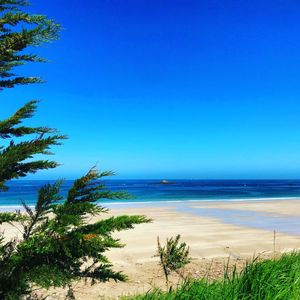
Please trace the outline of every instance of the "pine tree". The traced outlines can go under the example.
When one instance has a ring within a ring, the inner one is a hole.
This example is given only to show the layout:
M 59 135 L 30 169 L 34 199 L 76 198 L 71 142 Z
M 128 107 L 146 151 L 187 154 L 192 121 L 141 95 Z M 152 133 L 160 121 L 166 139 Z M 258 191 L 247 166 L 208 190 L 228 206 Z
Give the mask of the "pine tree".
M 9 88 L 19 85 L 41 82 L 40 77 L 29 77 L 19 76 L 14 73 L 14 69 L 29 62 L 42 62 L 46 60 L 33 53 L 27 53 L 30 46 L 38 46 L 46 42 L 49 42 L 57 38 L 61 27 L 53 21 L 42 15 L 33 15 L 23 11 L 29 3 L 23 0 L 0 0 L 0 89 Z M 43 159 L 33 160 L 34 156 L 40 154 L 46 155 L 51 154 L 50 147 L 54 145 L 59 145 L 65 136 L 59 134 L 56 130 L 46 127 L 33 127 L 19 126 L 24 119 L 31 118 L 35 112 L 38 101 L 31 101 L 16 111 L 14 115 L 7 119 L 0 122 L 0 137 L 3 141 L 2 146 L 0 143 L 0 190 L 6 189 L 5 185 L 5 181 L 25 176 L 29 173 L 34 173 L 39 170 L 51 168 L 55 168 L 58 164 L 56 162 Z M 22 142 L 16 143 L 16 138 L 23 138 Z
M 0 0 L 0 89 L 7 88 L 11 88 L 16 85 L 20 85 L 42 82 L 41 78 L 35 76 L 30 77 L 19 76 L 12 72 L 16 67 L 21 66 L 28 62 L 44 62 L 44 59 L 35 54 L 23 52 L 30 46 L 38 46 L 46 42 L 50 42 L 58 37 L 60 26 L 53 21 L 42 15 L 32 15 L 25 12 L 22 9 L 30 4 L 26 1 L 22 0 Z
M 70 290 L 69 295 L 72 295 L 71 283 L 75 280 L 85 279 L 92 284 L 98 281 L 103 282 L 110 280 L 123 281 L 127 277 L 121 272 L 115 272 L 105 253 L 109 248 L 120 248 L 124 246 L 120 241 L 112 236 L 112 232 L 130 229 L 136 224 L 144 223 L 151 221 L 143 216 L 121 216 L 104 218 L 93 223 L 89 222 L 92 216 L 109 211 L 96 203 L 103 199 L 126 199 L 129 195 L 125 192 L 112 192 L 106 189 L 97 179 L 114 174 L 110 172 L 99 173 L 93 167 L 86 175 L 75 181 L 73 185 L 68 192 L 66 199 L 62 200 L 60 193 L 61 181 L 46 185 L 39 190 L 38 199 L 34 209 L 32 209 L 24 203 L 26 214 L 14 213 L 0 213 L 0 223 L 18 221 L 22 224 L 23 239 L 19 241 L 15 240 L 4 243 L 4 236 L 0 245 L 0 299 L 19 299 L 26 294 L 30 294 L 32 284 L 45 288 L 64 286 L 69 286 Z
M 32 117 L 36 109 L 37 101 L 30 101 L 9 118 L 0 122 L 0 139 L 4 140 L 8 140 L 6 148 L 5 146 L 0 147 L 0 190 L 6 190 L 5 181 L 26 176 L 29 173 L 34 173 L 39 170 L 51 168 L 55 168 L 59 164 L 53 161 L 40 159 L 38 160 L 32 160 L 33 156 L 37 154 L 41 154 L 48 155 L 52 153 L 48 149 L 54 145 L 60 145 L 65 136 L 57 133 L 56 130 L 46 127 L 37 127 L 17 126 L 25 119 Z M 18 143 L 16 142 L 16 138 L 31 136 L 35 136 L 28 140 L 24 140 Z
M 124 192 L 112 192 L 106 189 L 104 184 L 97 180 L 114 174 L 110 172 L 99 173 L 94 167 L 86 175 L 75 181 L 64 199 L 61 195 L 61 181 L 43 186 L 39 191 L 37 201 L 34 209 L 23 203 L 24 213 L 17 212 L 13 213 L 4 212 L 0 213 L 0 224 L 18 222 L 22 229 L 22 238 L 8 241 L 4 234 L 0 234 L 0 299 L 21 299 L 32 293 L 32 285 L 44 288 L 60 286 L 69 286 L 69 299 L 74 297 L 71 286 L 72 282 L 83 278 L 92 282 L 112 280 L 125 280 L 126 276 L 121 272 L 116 272 L 104 253 L 111 248 L 119 248 L 125 246 L 112 236 L 113 232 L 132 228 L 136 224 L 145 223 L 151 221 L 143 216 L 123 216 L 103 218 L 98 221 L 90 223 L 91 217 L 109 211 L 98 204 L 100 200 L 115 199 L 128 199 L 128 194 Z M 43 59 L 34 54 L 25 54 L 26 49 L 30 46 L 36 46 L 57 38 L 59 30 L 59 25 L 41 15 L 31 15 L 21 10 L 29 3 L 22 0 L 0 0 L 0 89 L 13 87 L 17 85 L 41 82 L 41 78 L 18 76 L 12 72 L 15 68 L 28 62 L 43 62 Z M 7 119 L 0 122 L 0 139 L 4 142 L 0 146 L 0 191 L 6 191 L 5 181 L 19 178 L 43 169 L 55 168 L 58 164 L 54 161 L 43 159 L 36 159 L 36 155 L 49 155 L 51 146 L 58 145 L 67 137 L 48 127 L 29 127 L 22 124 L 25 120 L 33 117 L 37 106 L 37 101 L 30 101 Z

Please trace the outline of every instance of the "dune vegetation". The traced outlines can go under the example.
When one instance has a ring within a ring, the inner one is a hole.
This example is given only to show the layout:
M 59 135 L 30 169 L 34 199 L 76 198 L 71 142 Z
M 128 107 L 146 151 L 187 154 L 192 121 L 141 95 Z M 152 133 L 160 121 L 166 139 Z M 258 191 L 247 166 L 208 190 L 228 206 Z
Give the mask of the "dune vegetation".
M 203 299 L 207 300 L 224 299 L 236 300 L 247 299 L 300 299 L 300 252 L 292 252 L 294 253 L 284 254 L 278 259 L 273 259 L 263 260 L 255 259 L 246 264 L 245 268 L 239 273 L 234 269 L 230 271 L 225 267 L 225 272 L 222 280 L 209 281 L 205 278 L 198 280 L 186 280 L 181 286 L 176 289 L 171 289 L 167 292 L 156 290 L 150 291 L 143 295 L 138 295 L 129 299 L 134 300 L 150 300 L 158 299 L 162 300 L 185 299 Z

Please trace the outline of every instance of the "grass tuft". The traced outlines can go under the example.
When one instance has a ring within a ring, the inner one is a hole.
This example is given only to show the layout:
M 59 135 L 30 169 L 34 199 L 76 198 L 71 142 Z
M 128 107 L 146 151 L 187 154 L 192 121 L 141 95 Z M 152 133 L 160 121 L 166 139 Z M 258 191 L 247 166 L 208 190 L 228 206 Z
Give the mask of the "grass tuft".
M 222 299 L 239 300 L 276 300 L 287 299 L 296 300 L 300 299 L 300 252 L 294 252 L 282 255 L 278 260 L 271 259 L 262 261 L 256 259 L 246 264 L 245 268 L 239 273 L 234 269 L 229 273 L 228 268 L 225 268 L 225 273 L 222 280 L 216 280 L 211 282 L 206 279 L 194 280 L 189 280 L 183 283 L 181 287 L 175 290 L 168 292 L 164 292 L 160 290 L 153 290 L 143 295 L 139 295 L 129 298 L 132 300 L 169 300 L 182 299 L 187 300 L 191 299 L 200 300 L 218 300 Z

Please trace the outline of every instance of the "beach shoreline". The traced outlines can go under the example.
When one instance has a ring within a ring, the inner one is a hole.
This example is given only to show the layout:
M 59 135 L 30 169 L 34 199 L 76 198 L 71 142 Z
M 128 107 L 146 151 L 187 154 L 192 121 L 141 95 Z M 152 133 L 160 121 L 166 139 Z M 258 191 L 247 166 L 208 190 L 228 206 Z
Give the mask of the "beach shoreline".
M 154 201 L 149 200 L 141 201 L 135 201 L 127 200 L 116 202 L 117 201 L 105 202 L 99 202 L 99 205 L 107 207 L 111 209 L 118 208 L 122 208 L 127 209 L 125 208 L 129 206 L 142 205 L 148 206 L 155 205 L 163 206 L 171 204 L 186 203 L 191 203 L 210 204 L 215 202 L 219 204 L 221 203 L 240 202 L 260 202 L 287 201 L 300 200 L 300 196 L 292 197 L 281 197 L 264 197 L 258 198 L 260 197 L 250 198 L 228 198 L 202 199 L 185 199 L 171 200 L 161 199 Z M 11 212 L 17 210 L 24 210 L 22 205 L 0 205 L 0 212 Z M 34 208 L 34 205 L 28 205 L 29 208 Z
M 192 263 L 187 268 L 188 273 L 202 275 L 206 266 L 213 262 L 217 264 L 215 276 L 222 274 L 224 260 L 229 258 L 241 262 L 254 256 L 261 255 L 271 256 L 274 250 L 279 253 L 288 252 L 300 248 L 300 231 L 289 233 L 274 228 L 265 228 L 263 220 L 273 218 L 284 230 L 287 223 L 291 228 L 300 227 L 300 200 L 283 199 L 270 201 L 200 201 L 168 203 L 164 202 L 149 205 L 145 202 L 141 204 L 133 203 L 121 205 L 109 205 L 110 212 L 101 216 L 105 217 L 121 215 L 145 215 L 153 220 L 152 223 L 137 225 L 134 229 L 120 232 L 113 234 L 127 245 L 122 249 L 112 249 L 107 254 L 117 270 L 121 270 L 130 277 L 127 283 L 117 283 L 111 282 L 100 284 L 90 287 L 80 283 L 76 287 L 79 296 L 88 293 L 91 300 L 101 296 L 119 297 L 121 295 L 133 294 L 139 292 L 144 292 L 152 288 L 164 286 L 164 279 L 158 264 L 158 259 L 155 255 L 157 246 L 157 235 L 163 244 L 167 238 L 180 234 L 182 240 L 189 244 Z M 19 234 L 13 226 L 6 224 L 1 226 L 1 230 L 5 231 L 5 236 L 12 237 Z M 97 221 L 100 217 L 92 217 L 91 222 Z M 276 239 L 274 244 L 274 229 L 276 232 Z M 224 215 L 229 215 L 229 219 L 225 219 Z M 63 294 L 63 289 L 57 292 Z M 252 220 L 256 225 L 251 225 Z M 248 223 L 244 223 L 246 218 Z M 56 295 L 56 299 L 61 299 Z

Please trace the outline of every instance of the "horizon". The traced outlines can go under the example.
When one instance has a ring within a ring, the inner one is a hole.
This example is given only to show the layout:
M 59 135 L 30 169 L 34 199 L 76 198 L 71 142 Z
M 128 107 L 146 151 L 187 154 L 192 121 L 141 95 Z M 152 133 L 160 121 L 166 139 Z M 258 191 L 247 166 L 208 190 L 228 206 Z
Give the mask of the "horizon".
M 248 179 L 242 178 L 239 179 L 235 178 L 228 178 L 224 179 L 218 178 L 203 179 L 199 178 L 167 178 L 161 177 L 163 178 L 111 178 L 101 179 L 98 181 L 148 181 L 152 180 L 157 181 L 166 180 L 171 181 L 169 185 L 177 182 L 171 182 L 173 181 L 300 181 L 300 178 L 258 178 L 260 179 L 254 178 L 246 178 Z M 68 181 L 74 181 L 78 178 L 61 178 L 55 179 L 51 178 L 45 179 L 26 179 L 23 178 L 19 179 L 12 179 L 11 182 L 24 181 L 55 181 L 59 180 Z
M 32 99 L 42 99 L 36 116 L 25 124 L 44 125 L 56 128 L 70 137 L 62 146 L 53 148 L 55 160 L 64 165 L 54 170 L 42 171 L 27 177 L 31 179 L 68 178 L 82 176 L 94 163 L 98 163 L 102 170 L 117 170 L 119 178 L 181 178 L 210 179 L 252 178 L 263 179 L 298 178 L 300 173 L 299 104 L 300 88 L 297 80 L 300 76 L 299 39 L 300 20 L 298 15 L 300 3 L 294 0 L 287 4 L 280 1 L 230 1 L 223 3 L 216 1 L 144 1 L 130 0 L 125 3 L 118 1 L 90 1 L 88 5 L 80 1 L 52 1 L 46 5 L 37 0 L 33 0 L 28 11 L 49 15 L 64 27 L 59 41 L 34 50 L 51 62 L 44 64 L 29 64 L 18 69 L 19 74 L 39 75 L 47 81 L 43 84 L 19 87 L 1 92 L 7 103 L 1 110 L 0 118 L 6 118 L 24 103 Z
M 5 104 L 0 109 L 0 265 L 0 299 L 126 299 L 130 300 L 211 299 L 298 299 L 300 294 L 300 137 L 300 82 L 300 1 L 266 0 L 163 0 L 63 0 L 0 0 L 0 93 Z

